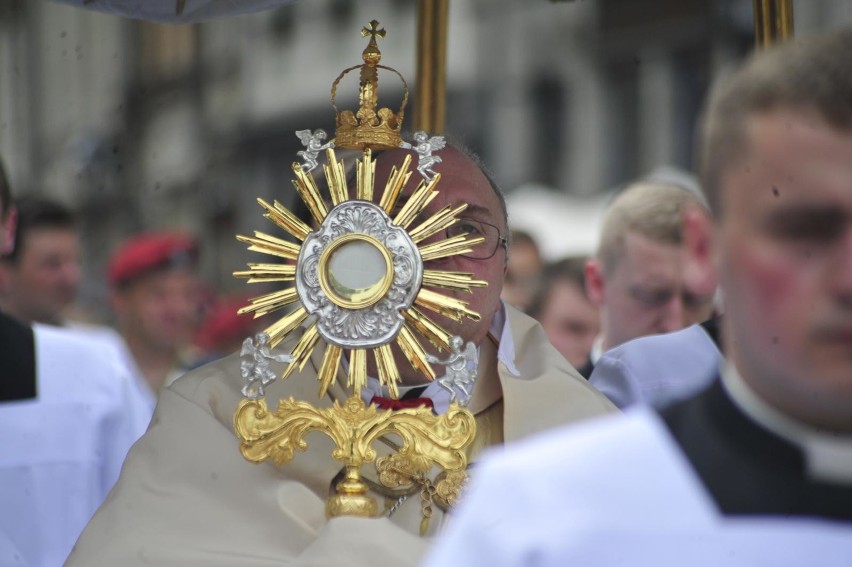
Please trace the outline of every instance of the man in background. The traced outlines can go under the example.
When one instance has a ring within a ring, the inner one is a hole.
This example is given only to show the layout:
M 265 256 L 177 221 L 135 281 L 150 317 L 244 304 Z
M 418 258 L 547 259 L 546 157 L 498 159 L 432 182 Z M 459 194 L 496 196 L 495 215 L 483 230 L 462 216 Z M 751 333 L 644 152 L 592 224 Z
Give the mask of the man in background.
M 511 231 L 509 239 L 509 249 L 507 271 L 505 276 L 501 298 L 509 304 L 523 311 L 529 308 L 537 291 L 543 263 L 538 245 L 532 235 L 524 231 L 515 229 Z
M 254 337 L 265 328 L 264 319 L 257 319 L 248 314 L 241 315 L 237 312 L 242 308 L 250 304 L 251 295 L 244 293 L 233 293 L 223 295 L 211 301 L 210 307 L 205 310 L 205 315 L 200 323 L 193 339 L 192 358 L 189 368 L 195 368 L 229 355 L 240 350 L 246 338 Z
M 718 374 L 724 359 L 719 328 L 723 315 L 719 314 L 707 320 L 674 332 L 637 338 L 605 352 L 598 361 L 589 380 L 592 385 L 607 396 L 616 406 L 622 409 L 637 404 L 647 404 L 658 409 L 690 397 L 705 388 Z M 684 211 L 683 226 L 683 278 L 690 289 L 709 294 L 716 290 L 718 275 L 713 256 L 712 227 L 708 216 L 696 207 L 689 207 Z
M 26 197 L 16 200 L 17 217 L 14 244 L 9 253 L 0 256 L 0 306 L 8 314 L 26 323 L 35 322 L 59 326 L 65 323 L 66 312 L 76 298 L 81 279 L 80 250 L 80 240 L 74 215 L 64 205 L 38 197 Z
M 126 345 L 122 350 L 128 366 L 133 371 L 153 410 L 157 392 L 184 372 L 186 363 L 184 357 L 190 345 L 200 314 L 200 282 L 197 274 L 199 250 L 198 241 L 190 235 L 172 231 L 156 231 L 137 235 L 128 239 L 117 248 L 109 260 L 107 277 L 110 290 L 110 305 L 115 317 L 117 327 Z
M 629 186 L 614 201 L 604 217 L 599 245 L 595 257 L 586 264 L 586 288 L 591 301 L 600 307 L 601 315 L 601 333 L 595 342 L 590 358 L 582 373 L 588 376 L 603 352 L 637 337 L 674 331 L 709 318 L 713 311 L 713 293 L 692 289 L 683 277 L 682 218 L 685 207 L 703 207 L 698 196 L 678 186 L 644 181 Z
M 527 313 L 539 321 L 551 342 L 572 365 L 580 370 L 587 366 L 593 343 L 600 330 L 599 310 L 588 298 L 585 287 L 585 265 L 588 259 L 584 257 L 570 257 L 545 266 L 538 291 Z
M 127 373 L 131 375 L 138 373 L 137 366 L 129 356 L 120 336 L 110 327 L 77 322 L 68 317 L 79 290 L 81 279 L 81 246 L 76 217 L 68 208 L 57 202 L 38 197 L 22 197 L 15 202 L 17 220 L 11 252 L 0 256 L 0 307 L 8 314 L 26 324 L 38 323 L 65 328 L 99 343 L 106 349 L 113 351 L 117 358 L 125 364 Z M 141 403 L 148 406 L 152 412 L 154 403 L 150 387 L 140 382 L 139 395 Z

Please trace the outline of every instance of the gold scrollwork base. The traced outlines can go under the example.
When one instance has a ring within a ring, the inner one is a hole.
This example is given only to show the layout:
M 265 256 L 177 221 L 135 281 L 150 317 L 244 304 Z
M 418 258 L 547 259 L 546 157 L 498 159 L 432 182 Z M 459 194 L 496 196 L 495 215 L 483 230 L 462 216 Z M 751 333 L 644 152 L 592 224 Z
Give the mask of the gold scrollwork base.
M 432 464 L 429 460 L 419 456 L 412 456 L 403 448 L 398 453 L 377 459 L 376 468 L 379 474 L 379 480 L 383 486 L 394 489 L 409 487 L 415 483 L 422 484 L 427 480 Z M 435 490 L 434 497 L 437 504 L 444 510 L 455 505 L 468 480 L 465 468 L 451 467 L 438 474 L 432 484 Z
M 278 467 L 292 461 L 296 450 L 303 451 L 308 447 L 303 436 L 312 431 L 320 431 L 331 438 L 336 447 L 332 453 L 333 458 L 344 463 L 346 470 L 344 479 L 335 486 L 336 494 L 328 498 L 326 510 L 329 517 L 344 515 L 371 517 L 377 515 L 377 503 L 367 493 L 367 487 L 360 477 L 360 466 L 377 458 L 371 443 L 381 437 L 394 434 L 403 441 L 397 455 L 381 459 L 382 467 L 379 471 L 381 482 L 389 487 L 418 482 L 434 465 L 442 468 L 446 474 L 439 475 L 435 493 L 450 504 L 454 501 L 466 478 L 467 457 L 464 449 L 473 441 L 476 431 L 475 419 L 468 410 L 453 403 L 445 415 L 434 415 L 429 408 L 411 408 L 379 411 L 375 406 L 366 406 L 360 396 L 351 396 L 341 406 L 337 401 L 329 408 L 319 408 L 292 398 L 281 401 L 274 412 L 269 411 L 264 399 L 242 401 L 234 414 L 234 429 L 240 441 L 240 451 L 250 462 L 262 462 L 270 458 Z

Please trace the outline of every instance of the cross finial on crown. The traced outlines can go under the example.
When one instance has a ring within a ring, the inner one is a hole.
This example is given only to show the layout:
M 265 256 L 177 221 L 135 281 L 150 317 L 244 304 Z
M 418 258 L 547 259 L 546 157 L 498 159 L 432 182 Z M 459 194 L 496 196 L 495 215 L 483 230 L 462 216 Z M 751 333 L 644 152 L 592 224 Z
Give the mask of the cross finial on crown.
M 369 22 L 370 26 L 368 29 L 366 26 L 362 28 L 361 33 L 362 37 L 366 37 L 367 35 L 371 35 L 371 41 L 375 41 L 376 36 L 384 38 L 386 34 L 386 30 L 383 28 L 379 29 L 379 23 L 377 20 L 373 20 Z

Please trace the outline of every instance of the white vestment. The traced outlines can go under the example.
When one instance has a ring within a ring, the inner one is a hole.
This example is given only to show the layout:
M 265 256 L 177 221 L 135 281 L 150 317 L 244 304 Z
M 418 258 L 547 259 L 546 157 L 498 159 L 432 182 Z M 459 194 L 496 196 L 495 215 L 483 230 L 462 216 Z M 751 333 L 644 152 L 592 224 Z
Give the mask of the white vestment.
M 37 324 L 34 329 L 37 394 L 35 399 L 0 404 L 0 531 L 14 547 L 22 565 L 55 567 L 63 563 L 77 538 L 115 482 L 129 448 L 144 431 L 147 423 L 129 377 L 110 353 L 96 343 L 71 331 Z
M 146 408 L 148 420 L 149 421 L 156 405 L 156 393 L 142 374 L 123 336 L 112 328 L 96 325 L 72 323 L 69 328 L 99 342 L 106 348 L 113 351 L 124 370 L 131 378 L 134 386 L 135 393 L 139 398 L 143 408 Z M 178 377 L 181 373 L 174 372 L 166 379 L 169 383 Z
M 426 567 L 457 565 L 476 567 L 646 566 L 767 567 L 818 565 L 822 567 L 845 567 L 852 564 L 852 524 L 807 518 L 723 516 L 660 418 L 649 410 L 639 407 L 622 416 L 606 417 L 539 436 L 502 453 L 485 457 L 473 487 L 425 562 Z
M 637 338 L 605 352 L 596 363 L 588 381 L 621 409 L 637 404 L 646 404 L 656 408 L 662 408 L 691 396 L 706 387 L 718 373 L 724 358 L 717 345 L 702 325 L 696 324 L 679 331 Z

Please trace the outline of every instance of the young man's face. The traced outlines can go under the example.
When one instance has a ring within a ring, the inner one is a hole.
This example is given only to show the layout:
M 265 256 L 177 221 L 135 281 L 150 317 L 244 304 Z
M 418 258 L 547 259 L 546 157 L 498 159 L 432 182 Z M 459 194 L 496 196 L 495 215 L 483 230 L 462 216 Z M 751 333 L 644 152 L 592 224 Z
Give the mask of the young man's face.
M 637 233 L 629 232 L 624 237 L 624 249 L 611 269 L 606 270 L 600 261 L 592 260 L 587 268 L 587 285 L 590 296 L 602 309 L 602 321 L 604 336 L 604 349 L 608 350 L 630 340 L 644 336 L 675 331 L 711 317 L 713 295 L 705 290 L 695 290 L 684 276 L 684 251 L 682 246 L 658 242 Z
M 742 162 L 723 173 L 721 185 L 722 212 L 717 230 L 723 284 L 726 295 L 725 337 L 730 355 L 746 381 L 766 400 L 794 417 L 818 425 L 852 432 L 852 132 L 832 130 L 816 115 L 780 110 L 752 117 L 747 124 L 748 150 Z
M 583 366 L 587 361 L 595 339 L 600 329 L 598 308 L 589 301 L 582 289 L 568 279 L 554 280 L 548 292 L 539 317 L 540 322 L 553 346 L 576 368 Z
M 80 245 L 77 233 L 73 228 L 37 227 L 30 230 L 18 245 L 20 249 L 15 262 L 3 264 L 3 300 L 9 311 L 23 320 L 51 324 L 61 324 L 63 313 L 75 300 L 81 280 Z

